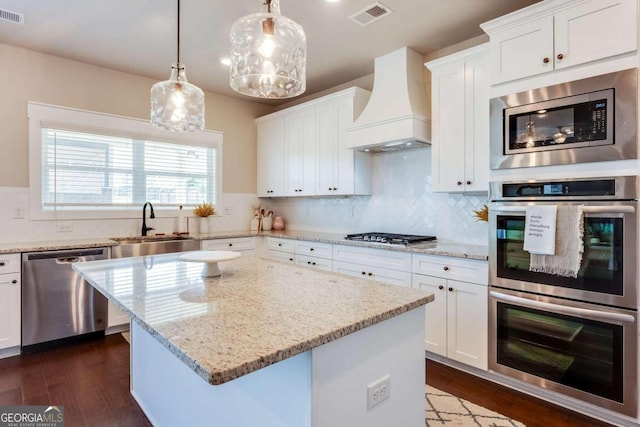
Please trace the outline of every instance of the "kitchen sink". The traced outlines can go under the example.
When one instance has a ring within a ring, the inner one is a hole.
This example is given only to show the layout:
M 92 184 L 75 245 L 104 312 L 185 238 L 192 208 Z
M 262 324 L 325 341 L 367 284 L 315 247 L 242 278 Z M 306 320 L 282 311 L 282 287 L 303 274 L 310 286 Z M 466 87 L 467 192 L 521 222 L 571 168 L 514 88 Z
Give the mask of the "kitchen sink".
M 177 252 L 191 251 L 200 249 L 200 242 L 185 236 L 164 236 L 160 237 L 152 236 L 142 236 L 138 237 L 111 238 L 120 244 L 111 248 L 111 258 L 118 258 L 152 255 Z

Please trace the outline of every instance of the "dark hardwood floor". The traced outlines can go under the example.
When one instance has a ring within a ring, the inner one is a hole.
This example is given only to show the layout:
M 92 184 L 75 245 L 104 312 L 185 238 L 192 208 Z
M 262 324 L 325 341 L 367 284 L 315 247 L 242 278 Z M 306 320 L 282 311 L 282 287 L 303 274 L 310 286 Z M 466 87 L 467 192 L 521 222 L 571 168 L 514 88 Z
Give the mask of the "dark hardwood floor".
M 610 425 L 564 408 L 513 390 L 460 371 L 428 359 L 426 365 L 426 380 L 427 384 L 486 408 L 502 414 L 523 423 L 528 427 L 606 427 Z
M 151 426 L 144 414 L 130 394 L 129 387 L 129 344 L 119 333 L 105 338 L 44 351 L 0 360 L 0 405 L 64 405 L 66 427 L 81 426 Z M 427 361 L 427 383 L 442 390 L 520 421 L 530 427 L 540 426 L 549 427 L 596 427 L 609 425 L 492 383 L 432 361 Z

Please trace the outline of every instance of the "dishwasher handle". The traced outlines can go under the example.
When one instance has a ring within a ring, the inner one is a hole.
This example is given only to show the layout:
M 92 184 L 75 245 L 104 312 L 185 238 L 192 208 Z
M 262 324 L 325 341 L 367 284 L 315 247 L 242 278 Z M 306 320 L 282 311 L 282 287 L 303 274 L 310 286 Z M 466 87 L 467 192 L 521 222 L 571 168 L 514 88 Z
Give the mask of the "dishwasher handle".
M 80 257 L 66 257 L 64 258 L 57 258 L 56 260 L 56 264 L 69 264 L 80 261 Z

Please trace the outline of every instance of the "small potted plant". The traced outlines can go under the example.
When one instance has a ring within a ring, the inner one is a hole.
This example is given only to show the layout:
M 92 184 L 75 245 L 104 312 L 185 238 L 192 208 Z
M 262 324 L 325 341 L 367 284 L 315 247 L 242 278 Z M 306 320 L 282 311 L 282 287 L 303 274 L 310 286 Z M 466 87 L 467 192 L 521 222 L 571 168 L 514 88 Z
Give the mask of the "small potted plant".
M 478 221 L 488 222 L 488 217 L 489 215 L 488 208 L 487 204 L 484 204 L 481 208 L 477 210 L 473 210 L 473 215 L 476 219 Z
M 215 208 L 213 204 L 204 202 L 195 207 L 193 210 L 193 214 L 198 217 L 199 233 L 204 234 L 209 233 L 209 222 L 208 217 L 215 214 Z

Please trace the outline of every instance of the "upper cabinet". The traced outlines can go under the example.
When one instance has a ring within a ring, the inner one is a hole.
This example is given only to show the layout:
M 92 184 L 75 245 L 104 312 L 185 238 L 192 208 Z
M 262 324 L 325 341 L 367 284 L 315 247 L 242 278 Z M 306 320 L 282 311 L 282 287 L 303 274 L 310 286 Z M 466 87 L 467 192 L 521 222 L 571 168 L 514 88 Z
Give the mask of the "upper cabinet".
M 347 129 L 364 108 L 370 92 L 354 87 L 256 119 L 258 130 L 258 196 L 264 197 L 314 196 L 370 194 L 370 155 L 350 149 L 346 147 Z
M 587 63 L 635 51 L 638 43 L 637 26 L 637 0 L 547 0 L 481 25 L 482 29 L 490 36 L 490 52 L 492 84 L 497 84 Z
M 489 101 L 488 48 L 485 44 L 432 61 L 425 65 L 431 70 L 432 94 L 432 190 L 436 192 L 488 192 L 489 168 Z

